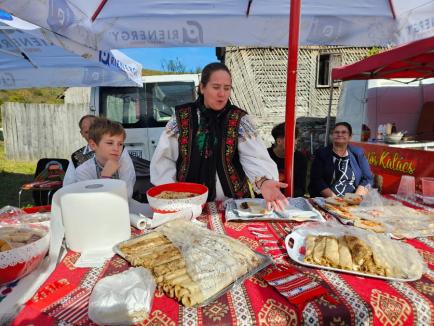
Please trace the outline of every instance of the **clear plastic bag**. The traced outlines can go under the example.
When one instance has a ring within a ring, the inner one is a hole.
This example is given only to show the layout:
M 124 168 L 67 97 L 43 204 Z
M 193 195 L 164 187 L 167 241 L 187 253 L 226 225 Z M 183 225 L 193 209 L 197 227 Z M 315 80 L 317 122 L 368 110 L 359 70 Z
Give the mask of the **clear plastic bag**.
M 7 205 L 7 206 L 2 207 L 0 210 L 0 224 L 17 224 L 21 223 L 20 219 L 22 215 L 26 214 L 24 211 L 19 208 Z
M 21 209 L 13 206 L 8 205 L 0 209 L 0 225 L 8 225 L 21 224 L 38 223 L 47 222 L 46 225 L 47 227 L 49 225 L 50 213 L 38 213 L 40 212 L 32 213 L 28 213 Z
M 434 214 L 429 212 L 421 211 L 408 207 L 398 201 L 382 197 L 376 190 L 372 190 L 364 199 L 360 206 L 352 209 L 351 212 L 360 218 L 367 220 L 371 220 L 382 223 L 386 232 L 390 233 L 397 238 L 411 238 L 433 236 L 434 234 Z
M 178 248 L 185 262 L 185 270 L 194 283 L 198 285 L 202 298 L 198 303 L 201 304 L 209 298 L 213 297 L 241 278 L 245 275 L 252 271 L 257 271 L 256 268 L 263 268 L 263 259 L 248 247 L 242 243 L 226 235 L 220 234 L 187 221 L 181 219 L 177 219 L 173 221 L 165 224 L 156 229 L 167 237 L 173 245 Z
M 367 194 L 363 197 L 363 201 L 361 202 L 360 207 L 370 207 L 368 208 L 374 207 L 379 208 L 377 209 L 382 210 L 384 205 L 382 196 L 380 194 L 377 189 L 373 189 L 371 188 Z
M 372 251 L 375 258 L 385 266 L 392 272 L 393 276 L 385 277 L 380 277 L 387 279 L 415 280 L 420 278 L 427 269 L 426 265 L 417 250 L 413 247 L 406 243 L 388 238 L 387 235 L 370 232 L 351 226 L 344 226 L 336 222 L 329 222 L 325 223 L 311 223 L 305 224 L 295 229 L 296 233 L 305 238 L 309 235 L 313 235 L 332 236 L 338 238 L 344 236 L 354 236 L 366 243 Z M 370 273 L 364 275 L 373 276 Z M 339 269 L 327 268 L 334 270 Z
M 151 309 L 156 285 L 154 278 L 149 270 L 142 267 L 132 268 L 122 273 L 106 277 L 100 280 L 95 286 L 90 297 L 88 314 L 90 319 L 94 322 L 101 325 L 134 325 L 146 319 Z

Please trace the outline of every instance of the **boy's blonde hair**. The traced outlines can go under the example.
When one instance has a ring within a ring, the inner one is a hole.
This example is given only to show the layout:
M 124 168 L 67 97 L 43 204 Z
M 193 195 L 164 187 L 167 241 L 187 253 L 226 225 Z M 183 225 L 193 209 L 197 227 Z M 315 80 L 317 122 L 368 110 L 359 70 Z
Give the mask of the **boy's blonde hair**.
M 118 135 L 122 135 L 125 141 L 126 133 L 123 127 L 120 123 L 104 118 L 100 117 L 96 117 L 90 127 L 89 132 L 89 139 L 94 141 L 98 145 L 101 140 L 104 134 L 108 134 L 111 136 Z

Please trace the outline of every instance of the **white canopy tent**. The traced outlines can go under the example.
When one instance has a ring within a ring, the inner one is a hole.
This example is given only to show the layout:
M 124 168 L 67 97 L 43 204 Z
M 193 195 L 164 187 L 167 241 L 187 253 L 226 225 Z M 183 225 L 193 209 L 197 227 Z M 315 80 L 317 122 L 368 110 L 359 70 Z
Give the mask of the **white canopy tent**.
M 298 45 L 386 46 L 405 43 L 434 35 L 434 0 L 288 0 L 130 0 L 118 1 L 96 0 L 0 0 L 0 7 L 28 21 L 92 49 L 102 50 L 116 48 L 151 47 L 230 46 L 288 47 L 288 69 L 286 123 L 286 146 L 285 175 L 290 187 L 286 188 L 287 194 L 292 194 L 292 173 L 295 123 L 295 104 Z
M 0 8 L 37 25 L 91 48 L 101 50 L 117 48 L 149 47 L 208 46 L 273 46 L 286 47 L 288 43 L 288 27 L 290 0 L 146 0 L 130 0 L 118 1 L 96 0 L 48 0 L 44 1 L 24 0 L 0 0 Z M 432 18 L 434 11 L 434 0 L 429 0 L 303 0 L 301 4 L 300 45 L 339 45 L 362 46 L 399 44 L 434 35 L 434 23 Z
M 141 65 L 117 50 L 107 51 L 97 51 L 86 48 L 61 37 L 53 37 L 53 33 L 44 30 L 34 25 L 3 13 L 0 17 L 0 89 L 9 89 L 35 87 L 90 86 L 104 85 L 109 86 L 141 86 Z M 83 57 L 62 47 L 67 45 L 83 53 Z M 53 44 L 53 38 L 60 46 Z

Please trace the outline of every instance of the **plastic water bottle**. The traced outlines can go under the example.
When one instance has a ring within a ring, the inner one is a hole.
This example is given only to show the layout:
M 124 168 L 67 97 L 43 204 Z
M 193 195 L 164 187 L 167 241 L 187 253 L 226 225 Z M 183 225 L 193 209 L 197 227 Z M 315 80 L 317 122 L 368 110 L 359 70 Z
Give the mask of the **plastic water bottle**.
M 380 124 L 377 129 L 377 141 L 382 141 L 383 139 L 384 129 L 384 125 Z

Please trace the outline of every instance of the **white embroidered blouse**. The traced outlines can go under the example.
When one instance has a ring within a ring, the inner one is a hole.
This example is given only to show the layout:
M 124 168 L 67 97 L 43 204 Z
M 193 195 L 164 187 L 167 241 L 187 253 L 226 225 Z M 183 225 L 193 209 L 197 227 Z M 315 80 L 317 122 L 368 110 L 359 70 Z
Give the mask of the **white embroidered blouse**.
M 276 163 L 271 159 L 265 146 L 262 140 L 258 134 L 254 124 L 247 114 L 241 118 L 238 133 L 238 149 L 240 158 L 240 162 L 246 175 L 250 182 L 254 185 L 255 181 L 265 176 L 266 178 L 278 181 L 278 171 Z M 159 142 L 151 160 L 150 168 L 151 182 L 155 185 L 176 182 L 176 163 L 179 154 L 178 141 L 179 131 L 175 116 L 167 123 L 164 133 L 160 137 Z M 216 200 L 222 200 L 226 199 L 218 175 L 216 175 Z

